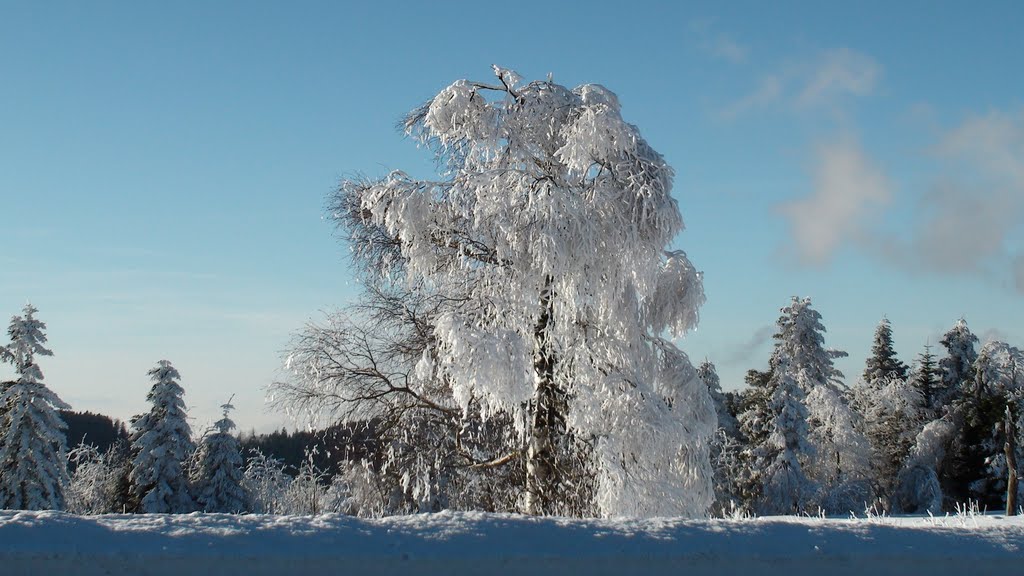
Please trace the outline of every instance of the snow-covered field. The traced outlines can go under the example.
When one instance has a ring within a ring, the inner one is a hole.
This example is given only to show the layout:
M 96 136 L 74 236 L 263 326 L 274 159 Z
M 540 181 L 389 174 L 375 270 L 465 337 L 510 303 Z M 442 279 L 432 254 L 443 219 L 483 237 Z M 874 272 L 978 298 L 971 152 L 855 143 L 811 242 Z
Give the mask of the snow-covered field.
M 829 574 L 929 574 L 1024 574 L 1024 519 L 993 515 L 913 518 L 829 519 L 784 517 L 731 520 L 580 520 L 477 513 L 445 513 L 364 520 L 338 515 L 311 517 L 201 514 L 181 515 L 117 515 L 82 517 L 62 513 L 0 511 L 0 573 L 5 574 L 246 574 L 401 574 L 407 576 L 426 574 L 715 574 Z

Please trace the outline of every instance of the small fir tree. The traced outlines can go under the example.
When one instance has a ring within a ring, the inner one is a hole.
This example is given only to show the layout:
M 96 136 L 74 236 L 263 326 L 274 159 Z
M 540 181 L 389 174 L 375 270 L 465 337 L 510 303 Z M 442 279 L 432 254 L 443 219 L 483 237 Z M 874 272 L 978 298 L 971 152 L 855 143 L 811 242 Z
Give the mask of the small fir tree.
M 883 318 L 877 327 L 875 333 L 871 356 L 867 359 L 863 379 L 866 383 L 884 382 L 893 377 L 906 380 L 908 367 L 897 358 L 894 350 L 891 323 L 887 318 Z
M 918 392 L 922 399 L 923 405 L 926 410 L 923 416 L 926 421 L 938 417 L 936 401 L 936 396 L 940 387 L 940 373 L 934 356 L 931 352 L 931 345 L 925 345 L 923 352 L 919 354 L 915 368 L 910 372 L 909 382 Z
M 130 478 L 133 496 L 137 503 L 137 510 L 144 513 L 186 513 L 193 510 L 193 502 L 183 464 L 195 449 L 187 419 L 186 407 L 182 398 L 184 391 L 178 383 L 180 376 L 177 370 L 167 360 L 162 360 L 148 373 L 155 382 L 146 399 L 152 404 L 151 411 L 132 420 L 133 433 L 131 440 L 134 457 Z
M 215 423 L 213 429 L 204 436 L 200 450 L 199 465 L 199 489 L 197 501 L 205 512 L 238 513 L 246 512 L 249 507 L 247 493 L 243 486 L 244 464 L 238 439 L 232 434 L 235 424 L 229 417 L 229 411 L 234 408 L 229 402 L 221 406 L 224 416 Z

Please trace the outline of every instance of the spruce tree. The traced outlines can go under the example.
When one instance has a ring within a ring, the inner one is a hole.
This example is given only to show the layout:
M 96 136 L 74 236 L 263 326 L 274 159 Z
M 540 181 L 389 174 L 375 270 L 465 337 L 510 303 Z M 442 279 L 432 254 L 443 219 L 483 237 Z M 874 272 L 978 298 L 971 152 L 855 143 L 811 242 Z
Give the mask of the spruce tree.
M 200 506 L 205 512 L 240 513 L 248 511 L 248 497 L 243 486 L 244 462 L 239 441 L 232 433 L 235 426 L 228 413 L 234 408 L 229 402 L 221 406 L 224 416 L 215 423 L 213 429 L 204 436 L 200 449 L 199 462 L 198 494 L 197 499 Z
M 936 398 L 937 405 L 956 425 L 946 456 L 937 471 L 945 499 L 945 506 L 949 508 L 972 497 L 971 484 L 983 476 L 984 462 L 984 452 L 980 445 L 990 432 L 980 416 L 985 400 L 981 394 L 982 386 L 976 386 L 975 363 L 978 358 L 976 347 L 978 339 L 969 329 L 965 320 L 961 318 L 942 338 L 941 342 L 948 354 L 940 360 L 941 383 Z
M 927 421 L 938 416 L 938 408 L 936 404 L 938 391 L 940 387 L 940 373 L 934 356 L 931 352 L 931 345 L 925 345 L 923 352 L 919 354 L 917 362 L 909 377 L 909 381 L 921 396 L 925 411 L 922 415 Z
M 751 433 L 751 463 L 761 482 L 758 510 L 762 514 L 797 513 L 805 510 L 815 502 L 840 504 L 839 492 L 848 493 L 857 481 L 861 484 L 867 468 L 867 442 L 859 432 L 856 415 L 849 405 L 841 373 L 834 367 L 833 360 L 846 354 L 825 348 L 820 314 L 812 308 L 809 299 L 793 298 L 790 306 L 783 308 L 778 323 L 779 330 L 774 336 L 776 343 L 770 362 L 770 374 L 763 393 L 756 394 L 767 399 L 766 405 L 755 406 L 741 416 L 744 432 Z
M 720 380 L 714 364 L 707 359 L 697 367 L 697 376 L 707 385 L 710 396 L 715 408 L 719 430 L 723 431 L 728 435 L 736 438 L 739 434 L 739 425 L 736 418 L 730 411 L 726 394 L 722 390 Z
M 68 482 L 65 425 L 58 411 L 71 408 L 43 384 L 43 373 L 35 361 L 36 356 L 50 356 L 53 352 L 46 347 L 45 324 L 35 318 L 36 309 L 30 304 L 25 306 L 23 316 L 13 316 L 8 331 L 11 342 L 9 346 L 0 348 L 0 359 L 12 363 L 17 373 L 16 380 L 4 383 L 0 396 L 0 498 L 0 508 L 38 510 L 59 510 L 65 507 L 64 490 Z
M 872 469 L 874 473 L 874 483 L 879 496 L 889 497 L 893 494 L 898 475 L 904 466 L 912 448 L 916 437 L 925 423 L 926 405 L 919 391 L 910 381 L 892 376 L 883 380 L 872 401 L 864 414 L 865 426 L 865 433 L 870 442 L 872 453 Z
M 894 377 L 906 380 L 908 367 L 897 358 L 893 345 L 891 323 L 887 318 L 883 318 L 878 325 L 875 332 L 871 356 L 867 359 L 863 379 L 866 383 L 883 382 L 888 378 Z
M 976 346 L 979 340 L 969 329 L 965 320 L 961 318 L 943 337 L 940 342 L 946 348 L 947 356 L 939 361 L 939 365 L 941 376 L 941 381 L 936 396 L 936 403 L 940 408 L 946 406 L 960 398 L 968 390 L 972 388 L 974 365 L 977 355 Z
M 137 510 L 144 513 L 184 513 L 192 511 L 193 505 L 187 478 L 183 470 L 183 463 L 195 449 L 187 419 L 186 407 L 182 398 L 184 391 L 178 383 L 180 376 L 177 370 L 167 360 L 161 360 L 156 367 L 147 372 L 155 382 L 146 399 L 153 405 L 149 413 L 133 418 L 132 451 L 134 456 L 130 476 L 132 491 Z

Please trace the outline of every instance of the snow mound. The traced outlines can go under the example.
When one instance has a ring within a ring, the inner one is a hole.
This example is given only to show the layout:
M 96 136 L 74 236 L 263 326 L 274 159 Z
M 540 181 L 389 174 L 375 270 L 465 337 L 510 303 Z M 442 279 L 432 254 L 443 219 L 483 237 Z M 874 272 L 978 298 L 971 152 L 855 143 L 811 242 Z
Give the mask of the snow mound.
M 757 574 L 862 574 L 868 564 L 874 576 L 886 574 L 1005 574 L 1019 572 L 1024 538 L 1024 519 L 993 516 L 918 518 L 829 519 L 782 517 L 735 520 L 630 519 L 614 520 L 543 518 L 481 513 L 446 513 L 367 520 L 339 515 L 311 517 L 219 514 L 77 516 L 63 513 L 1 511 L 0 520 L 0 572 L 7 574 L 96 574 L 127 573 L 144 575 L 261 574 L 299 573 L 304 574 L 506 574 L 731 574 L 752 570 Z

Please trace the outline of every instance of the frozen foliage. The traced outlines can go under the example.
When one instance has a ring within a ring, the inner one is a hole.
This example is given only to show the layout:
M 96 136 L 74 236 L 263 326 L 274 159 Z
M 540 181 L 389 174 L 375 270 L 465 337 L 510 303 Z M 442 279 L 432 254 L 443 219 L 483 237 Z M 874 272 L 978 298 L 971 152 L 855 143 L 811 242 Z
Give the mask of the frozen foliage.
M 1002 422 L 1008 417 L 1014 421 L 1018 437 L 1014 445 L 1014 452 L 1018 467 L 1024 460 L 1024 438 L 1020 437 L 1024 422 L 1024 352 L 1001 341 L 990 341 L 983 346 L 975 363 L 975 383 L 990 400 L 984 423 L 988 425 L 987 433 L 982 445 L 987 476 L 976 483 L 974 492 L 980 497 L 1005 502 L 1007 486 L 1006 432 Z
M 356 477 L 349 474 L 340 474 L 332 478 L 327 472 L 316 467 L 313 461 L 314 453 L 307 453 L 304 461 L 291 475 L 283 462 L 265 455 L 257 451 L 251 456 L 246 464 L 241 484 L 248 498 L 252 512 L 262 514 L 311 516 L 328 513 L 356 514 L 362 512 L 366 515 L 377 516 L 383 515 L 380 509 L 366 508 L 360 509 L 358 505 L 373 501 L 372 495 L 359 493 L 366 498 L 358 502 L 354 500 L 351 487 Z M 364 488 L 364 484 L 358 484 L 357 490 Z
M 319 324 L 311 324 L 294 337 L 287 364 L 295 378 L 274 384 L 275 399 L 294 412 L 321 421 L 339 420 L 357 428 L 368 427 L 373 430 L 375 455 L 372 464 L 352 466 L 354 485 L 351 506 L 363 515 L 434 511 L 444 508 L 512 511 L 520 508 L 524 484 L 523 443 L 510 416 L 504 413 L 482 418 L 477 410 L 460 411 L 448 380 L 434 377 L 434 327 L 438 300 L 423 293 L 369 282 L 361 300 Z M 577 484 L 572 504 L 564 501 L 564 513 L 583 514 L 580 504 L 588 495 Z M 571 472 L 581 474 L 575 465 Z
M 763 392 L 754 395 L 754 400 L 741 417 L 747 435 L 751 442 L 749 458 L 755 483 L 759 485 L 758 511 L 763 514 L 794 513 L 807 510 L 813 502 L 837 502 L 841 500 L 834 493 L 864 493 L 863 489 L 854 489 L 850 484 L 864 481 L 867 462 L 867 443 L 859 433 L 855 413 L 851 410 L 840 381 L 842 375 L 834 368 L 833 359 L 846 354 L 824 348 L 824 330 L 820 314 L 810 307 L 810 299 L 794 298 L 790 305 L 782 309 L 775 338 L 776 342 Z
M 139 511 L 146 513 L 187 513 L 194 508 L 187 477 L 183 470 L 183 464 L 195 449 L 187 419 L 186 408 L 182 398 L 184 391 L 178 383 L 180 376 L 177 370 L 167 360 L 162 360 L 148 373 L 155 382 L 146 398 L 152 405 L 150 412 L 132 419 L 132 451 L 134 455 L 130 478 L 133 496 L 137 499 Z
M 739 436 L 739 424 L 735 416 L 730 412 L 726 396 L 723 392 L 715 366 L 712 362 L 706 360 L 697 367 L 697 374 L 708 388 L 715 410 L 719 429 L 724 431 L 728 435 L 735 437 Z
M 235 426 L 228 414 L 233 407 L 229 402 L 221 406 L 223 410 L 223 417 L 215 423 L 213 429 L 204 436 L 200 447 L 199 460 L 197 501 L 203 511 L 212 512 L 238 513 L 248 511 L 248 497 L 242 485 L 244 464 L 238 439 L 231 433 Z
M 74 469 L 67 491 L 67 510 L 72 513 L 85 515 L 100 514 L 123 511 L 120 499 L 120 484 L 125 472 L 123 457 L 115 446 L 103 454 L 94 446 L 82 443 L 69 452 L 68 457 Z
M 285 514 L 283 496 L 290 483 L 291 479 L 286 472 L 283 462 L 265 455 L 260 452 L 254 452 L 247 461 L 243 477 L 242 484 L 250 499 L 251 511 L 260 514 Z
M 9 509 L 50 510 L 64 509 L 65 503 L 64 489 L 68 481 L 64 425 L 58 410 L 71 408 L 43 384 L 43 374 L 35 360 L 36 355 L 48 356 L 53 354 L 46 346 L 45 324 L 35 318 L 36 308 L 26 304 L 22 316 L 13 316 L 9 326 L 10 345 L 0 348 L 0 358 L 13 364 L 17 373 L 16 381 L 2 383 L 0 390 L 0 507 Z
M 947 356 L 940 360 L 941 381 L 940 388 L 936 395 L 935 402 L 940 407 L 947 405 L 960 398 L 966 389 L 971 387 L 973 368 L 974 363 L 977 358 L 976 346 L 978 339 L 969 329 L 965 320 L 961 318 L 943 337 L 940 342 L 945 347 Z
M 665 250 L 682 228 L 682 219 L 671 193 L 672 169 L 621 116 L 617 96 L 599 84 L 570 89 L 547 80 L 521 85 L 515 73 L 496 68 L 497 84 L 457 81 L 406 118 L 406 130 L 433 150 L 445 173 L 440 181 L 415 180 L 398 171 L 378 181 L 344 182 L 335 199 L 337 217 L 349 224 L 356 256 L 375 260 L 382 274 L 402 274 L 409 284 L 438 295 L 442 304 L 431 326 L 434 346 L 415 376 L 449 382 L 456 408 L 484 419 L 506 413 L 527 446 L 527 511 L 554 513 L 565 487 L 557 461 L 582 441 L 599 474 L 594 501 L 604 515 L 704 514 L 713 499 L 707 447 L 715 422 L 711 400 L 685 355 L 660 335 L 664 330 L 679 336 L 695 326 L 703 294 L 701 277 L 683 252 Z
M 943 495 L 938 478 L 937 471 L 946 457 L 947 447 L 963 425 L 956 413 L 948 413 L 943 418 L 929 422 L 917 436 L 915 443 L 899 476 L 896 490 L 892 498 L 891 507 L 895 512 L 916 513 L 928 512 L 935 513 L 942 512 Z
M 871 387 L 874 391 L 866 407 L 864 415 L 866 434 L 870 441 L 872 450 L 872 463 L 876 484 L 885 495 L 891 494 L 895 481 L 919 433 L 926 422 L 928 413 L 925 401 L 918 388 L 908 381 L 892 375 L 877 382 Z
M 868 439 L 864 436 L 859 416 L 852 408 L 842 389 L 831 383 L 823 383 L 814 387 L 807 397 L 810 433 L 809 437 L 815 448 L 815 456 L 808 464 L 809 475 L 821 485 L 823 491 L 819 505 L 827 513 L 840 513 L 861 507 L 873 500 L 870 478 L 871 455 Z

